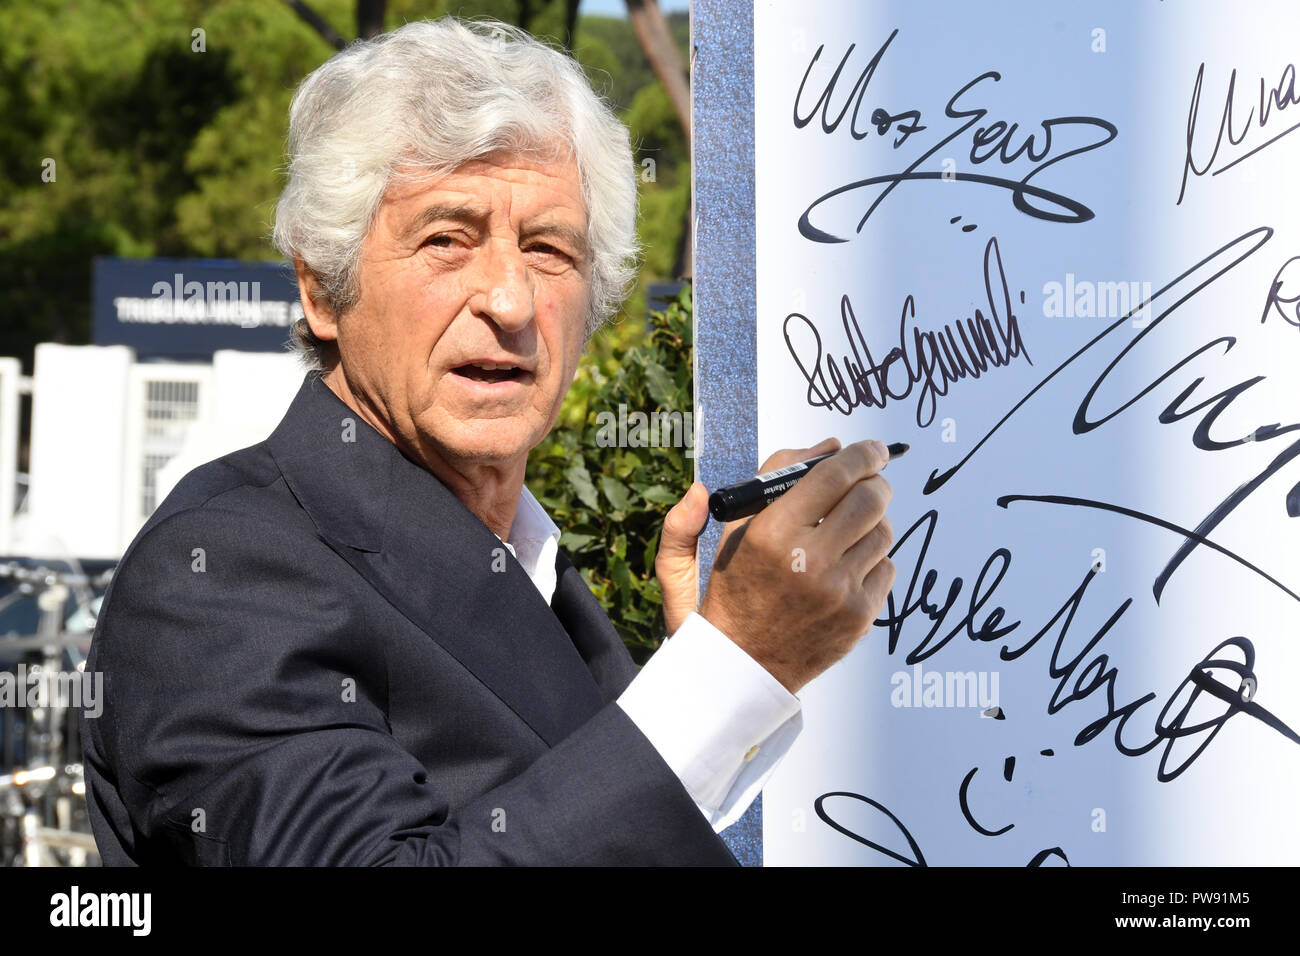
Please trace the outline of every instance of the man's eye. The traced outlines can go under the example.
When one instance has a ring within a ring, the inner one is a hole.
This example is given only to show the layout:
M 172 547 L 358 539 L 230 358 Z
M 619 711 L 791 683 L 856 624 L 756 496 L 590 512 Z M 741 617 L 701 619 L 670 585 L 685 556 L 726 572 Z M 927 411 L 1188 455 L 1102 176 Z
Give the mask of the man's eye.
M 444 248 L 452 244 L 454 240 L 450 235 L 442 234 L 438 234 L 430 237 L 424 241 L 424 245 L 430 245 Z
M 541 243 L 536 243 L 528 247 L 528 251 L 536 251 L 541 252 L 549 256 L 553 256 L 565 258 L 569 258 L 568 254 L 561 250 L 549 244 Z

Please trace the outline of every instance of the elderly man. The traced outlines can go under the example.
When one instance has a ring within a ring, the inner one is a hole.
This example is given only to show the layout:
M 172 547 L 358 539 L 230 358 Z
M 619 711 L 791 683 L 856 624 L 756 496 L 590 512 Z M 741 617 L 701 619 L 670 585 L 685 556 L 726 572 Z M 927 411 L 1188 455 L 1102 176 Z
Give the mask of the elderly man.
M 552 429 L 586 341 L 621 301 L 635 251 L 635 168 L 625 129 L 593 93 L 573 60 L 508 27 L 447 21 L 417 23 L 340 53 L 305 80 L 291 108 L 289 181 L 276 211 L 275 240 L 296 266 L 306 319 L 297 336 L 315 367 L 269 440 L 194 470 L 152 516 L 123 559 L 96 631 L 89 668 L 106 673 L 106 710 L 83 732 L 91 819 L 105 863 L 437 865 L 499 863 L 735 864 L 717 833 L 749 804 L 800 728 L 798 689 L 844 654 L 871 625 L 893 583 L 883 445 L 850 445 L 759 516 L 731 527 L 699 612 L 694 542 L 705 520 L 705 489 L 697 483 L 667 517 L 657 564 L 671 637 L 640 673 L 558 542 L 559 531 L 523 484 L 527 453 Z M 774 456 L 769 467 L 838 448 L 835 440 Z

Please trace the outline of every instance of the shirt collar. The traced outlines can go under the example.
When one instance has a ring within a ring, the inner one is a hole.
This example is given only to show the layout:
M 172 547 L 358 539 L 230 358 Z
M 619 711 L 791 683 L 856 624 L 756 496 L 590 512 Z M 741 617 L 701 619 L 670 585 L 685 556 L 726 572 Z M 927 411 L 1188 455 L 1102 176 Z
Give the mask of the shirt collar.
M 521 491 L 519 502 L 508 540 L 502 543 L 509 549 L 548 604 L 552 602 L 557 584 L 557 572 L 555 566 L 561 532 L 525 485 Z
M 548 539 L 558 540 L 562 533 L 525 484 L 521 490 L 519 502 L 507 541 L 516 545 L 525 541 L 544 541 Z

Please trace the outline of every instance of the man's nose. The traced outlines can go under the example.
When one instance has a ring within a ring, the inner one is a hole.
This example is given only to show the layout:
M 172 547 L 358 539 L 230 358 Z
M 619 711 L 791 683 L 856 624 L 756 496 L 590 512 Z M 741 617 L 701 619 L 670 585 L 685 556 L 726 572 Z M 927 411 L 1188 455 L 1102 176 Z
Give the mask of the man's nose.
M 520 250 L 507 241 L 490 240 L 480 250 L 476 294 L 471 301 L 471 307 L 475 314 L 483 315 L 506 331 L 517 331 L 527 326 L 534 316 L 534 295 L 533 280 Z

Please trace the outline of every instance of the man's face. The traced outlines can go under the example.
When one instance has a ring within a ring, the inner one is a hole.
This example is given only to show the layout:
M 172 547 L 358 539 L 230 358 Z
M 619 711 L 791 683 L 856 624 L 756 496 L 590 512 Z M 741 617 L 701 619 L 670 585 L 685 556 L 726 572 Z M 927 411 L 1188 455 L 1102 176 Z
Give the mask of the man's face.
M 587 214 L 574 161 L 538 162 L 520 155 L 492 154 L 431 182 L 393 186 L 388 193 L 362 251 L 359 300 L 336 324 L 340 364 L 330 375 L 342 374 L 363 415 L 412 457 L 428 463 L 431 453 L 458 471 L 477 465 L 518 465 L 554 425 L 583 348 L 590 293 L 591 256 L 587 246 Z

